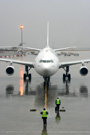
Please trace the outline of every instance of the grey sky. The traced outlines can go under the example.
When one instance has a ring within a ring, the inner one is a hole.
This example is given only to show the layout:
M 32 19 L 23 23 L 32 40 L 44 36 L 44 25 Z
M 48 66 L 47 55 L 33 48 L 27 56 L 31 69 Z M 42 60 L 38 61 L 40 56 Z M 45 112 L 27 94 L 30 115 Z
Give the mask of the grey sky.
M 50 25 L 50 44 L 52 48 L 57 48 L 71 46 L 86 47 L 90 47 L 90 0 L 0 0 L 0 46 L 11 46 L 18 45 L 20 42 L 20 32 L 19 25 L 22 24 L 24 25 L 24 42 L 27 44 L 24 46 L 29 46 L 34 47 L 41 48 L 45 47 L 46 43 L 46 29 L 47 21 L 49 21 Z

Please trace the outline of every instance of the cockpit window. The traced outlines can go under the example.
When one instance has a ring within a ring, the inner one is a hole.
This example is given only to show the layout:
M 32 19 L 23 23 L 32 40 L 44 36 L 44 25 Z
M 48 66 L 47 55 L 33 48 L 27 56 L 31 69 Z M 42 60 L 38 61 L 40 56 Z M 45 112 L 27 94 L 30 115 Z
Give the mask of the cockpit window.
M 43 63 L 53 63 L 53 60 L 41 60 L 38 62 Z

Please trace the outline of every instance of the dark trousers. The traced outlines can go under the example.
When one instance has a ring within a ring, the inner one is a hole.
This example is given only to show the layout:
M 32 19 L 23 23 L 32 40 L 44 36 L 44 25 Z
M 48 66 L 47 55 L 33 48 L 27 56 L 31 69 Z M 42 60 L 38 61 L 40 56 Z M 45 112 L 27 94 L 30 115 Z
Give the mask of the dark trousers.
M 60 105 L 61 104 L 56 104 L 56 108 L 58 112 L 59 111 Z
M 47 117 L 42 117 L 43 121 L 44 126 L 46 123 L 47 125 Z

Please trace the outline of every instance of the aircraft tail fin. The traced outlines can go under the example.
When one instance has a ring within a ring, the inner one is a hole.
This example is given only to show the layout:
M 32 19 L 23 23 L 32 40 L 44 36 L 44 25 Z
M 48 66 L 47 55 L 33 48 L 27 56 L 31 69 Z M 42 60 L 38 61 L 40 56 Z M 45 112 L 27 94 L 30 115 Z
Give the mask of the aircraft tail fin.
M 49 22 L 47 22 L 47 47 L 49 47 Z

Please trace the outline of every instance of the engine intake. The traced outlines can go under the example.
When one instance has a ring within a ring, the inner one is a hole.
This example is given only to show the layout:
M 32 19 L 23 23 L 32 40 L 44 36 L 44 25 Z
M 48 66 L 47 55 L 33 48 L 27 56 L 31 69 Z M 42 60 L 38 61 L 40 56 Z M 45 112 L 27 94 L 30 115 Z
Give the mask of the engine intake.
M 14 67 L 12 66 L 8 66 L 6 69 L 6 73 L 9 75 L 13 75 L 14 73 Z
M 83 77 L 84 76 L 88 74 L 88 68 L 86 66 L 82 66 L 80 69 L 80 73 Z

